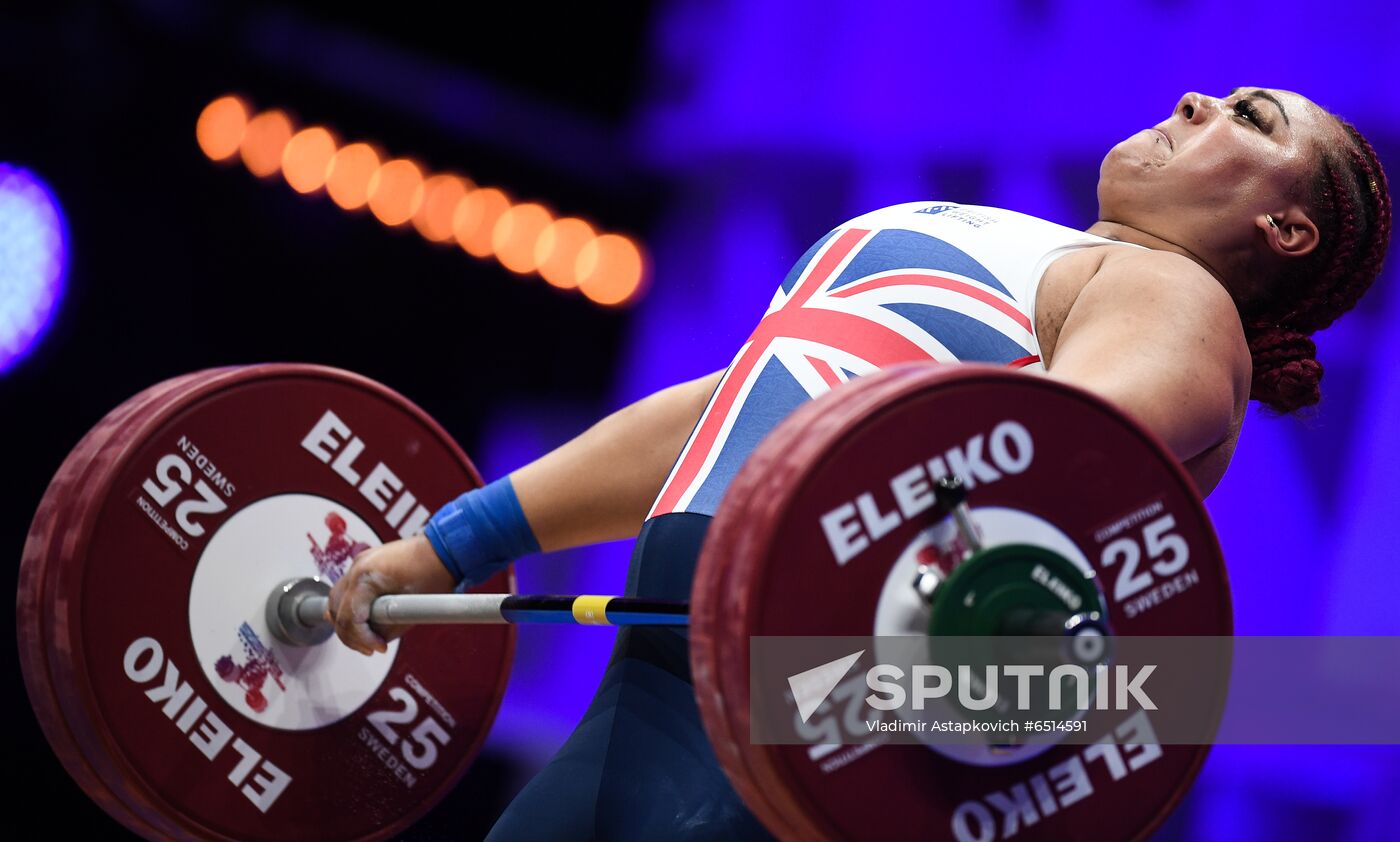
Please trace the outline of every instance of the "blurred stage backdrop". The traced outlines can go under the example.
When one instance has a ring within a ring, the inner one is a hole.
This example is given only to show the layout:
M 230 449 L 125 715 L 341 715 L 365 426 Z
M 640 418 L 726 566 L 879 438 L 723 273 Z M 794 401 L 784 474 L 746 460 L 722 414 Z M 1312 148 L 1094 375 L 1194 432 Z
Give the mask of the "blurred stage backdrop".
M 1294 88 L 1356 123 L 1400 176 L 1400 115 L 1393 96 L 1400 69 L 1400 18 L 1387 3 L 995 0 L 980 4 L 681 0 L 600 4 L 392 4 L 321 6 L 296 0 L 95 0 L 86 3 L 6 4 L 0 27 L 0 228 L 16 246 L 0 258 L 0 422 L 8 443 L 0 546 L 16 569 L 28 522 L 52 473 L 85 430 L 126 397 L 161 379 L 214 364 L 306 360 L 356 369 L 405 393 L 444 423 L 492 479 L 564 441 L 607 412 L 663 386 L 725 366 L 794 260 L 829 228 L 858 213 L 897 202 L 936 199 L 1004 206 L 1080 228 L 1094 221 L 1097 164 L 1111 144 L 1166 117 L 1184 90 L 1222 95 L 1237 84 Z M 1325 402 L 1305 418 L 1250 417 L 1231 471 L 1209 501 L 1230 563 L 1239 634 L 1399 634 L 1400 377 L 1384 349 L 1400 325 L 1395 258 L 1356 312 L 1319 336 Z M 1158 840 L 1370 840 L 1393 837 L 1400 748 L 1220 747 Z M 465 782 L 407 838 L 477 838 L 579 720 L 613 642 L 605 629 L 522 628 L 516 670 L 494 732 Z M 50 833 L 119 831 L 66 777 L 34 724 L 15 665 L 8 668 L 13 768 L 70 807 L 37 818 Z M 617 592 L 623 587 L 629 544 L 534 558 L 516 568 L 522 592 Z M 453 227 L 445 212 L 473 184 L 476 207 Z M 423 209 L 407 206 L 417 179 L 447 174 L 430 182 Z M 380 170 L 378 201 L 364 207 L 368 179 L 379 163 L 402 160 Z M 319 184 L 332 152 L 341 178 Z

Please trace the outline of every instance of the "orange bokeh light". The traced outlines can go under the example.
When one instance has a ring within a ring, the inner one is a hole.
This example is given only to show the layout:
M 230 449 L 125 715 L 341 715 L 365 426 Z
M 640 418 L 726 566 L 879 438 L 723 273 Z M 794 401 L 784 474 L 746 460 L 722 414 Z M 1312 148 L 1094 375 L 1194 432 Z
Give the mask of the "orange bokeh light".
M 453 232 L 460 246 L 474 256 L 483 258 L 491 256 L 493 249 L 492 235 L 496 223 L 510 206 L 510 199 L 497 188 L 481 188 L 470 192 L 458 203 L 453 216 Z
M 326 189 L 333 201 L 343 209 L 353 210 L 363 207 L 368 201 L 370 180 L 380 166 L 379 154 L 369 145 L 364 143 L 353 143 L 341 148 L 333 157 L 327 171 Z
M 273 176 L 280 169 L 282 154 L 293 133 L 291 121 L 283 111 L 275 109 L 256 114 L 248 123 L 239 147 L 243 162 L 250 172 L 259 177 Z
M 534 256 L 540 274 L 549 284 L 562 289 L 570 289 L 578 286 L 576 264 L 579 253 L 583 246 L 594 238 L 595 234 L 592 227 L 585 221 L 571 217 L 557 220 L 545 228 L 535 242 Z
M 445 174 L 431 176 L 423 182 L 419 192 L 421 198 L 412 222 L 423 237 L 435 242 L 444 242 L 453 239 L 453 214 L 458 204 L 474 186 L 471 182 L 458 176 Z
M 402 226 L 410 221 L 424 238 L 434 242 L 456 241 L 462 249 L 479 258 L 496 257 L 504 268 L 521 275 L 537 271 L 546 282 L 560 289 L 578 288 L 588 299 L 603 306 L 617 306 L 635 299 L 642 289 L 648 269 L 639 244 L 618 234 L 597 235 L 590 223 L 578 218 L 555 219 L 547 208 L 537 203 L 514 205 L 502 190 L 478 187 L 464 176 L 444 174 L 427 177 L 416 163 L 407 159 L 382 160 L 378 151 L 368 143 L 355 143 L 339 148 L 334 134 L 320 125 L 296 131 L 291 118 L 281 109 L 271 109 L 250 117 L 249 107 L 238 96 L 226 95 L 209 102 L 196 119 L 196 140 L 203 154 L 218 162 L 240 155 L 249 172 L 264 179 L 280 172 L 290 186 L 301 194 L 313 193 L 324 187 L 333 201 L 346 211 L 367 207 L 386 226 Z
M 492 244 L 498 260 L 509 270 L 521 274 L 534 272 L 538 265 L 535 255 L 535 245 L 541 234 L 553 220 L 552 214 L 542 206 L 534 203 L 523 203 L 509 208 L 497 221 L 492 230 Z
M 237 153 L 248 123 L 248 111 L 242 100 L 232 95 L 215 99 L 204 108 L 197 119 L 196 138 L 201 150 L 212 160 L 225 160 Z
M 293 189 L 302 194 L 315 192 L 325 185 L 330 162 L 336 152 L 336 142 L 328 130 L 321 127 L 311 127 L 297 132 L 285 146 L 282 156 L 282 170 L 284 178 Z
M 370 179 L 368 186 L 368 201 L 371 212 L 385 225 L 398 226 L 407 222 L 414 216 L 422 199 L 423 175 L 416 163 L 406 159 L 396 159 L 387 162 L 378 168 Z
M 640 250 L 630 239 L 616 234 L 605 234 L 587 242 L 580 250 L 575 266 L 580 289 L 586 297 L 597 303 L 610 306 L 621 304 L 634 297 L 640 289 L 643 270 L 643 260 Z

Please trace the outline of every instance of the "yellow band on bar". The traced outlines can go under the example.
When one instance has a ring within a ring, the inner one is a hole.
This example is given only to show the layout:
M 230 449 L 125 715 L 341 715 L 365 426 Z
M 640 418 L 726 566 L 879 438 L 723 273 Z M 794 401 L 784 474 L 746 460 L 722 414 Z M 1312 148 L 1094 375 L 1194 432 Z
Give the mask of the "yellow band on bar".
M 607 596 L 583 595 L 576 598 L 572 604 L 572 611 L 575 621 L 580 624 L 591 625 L 610 625 L 606 617 L 606 606 L 615 597 Z

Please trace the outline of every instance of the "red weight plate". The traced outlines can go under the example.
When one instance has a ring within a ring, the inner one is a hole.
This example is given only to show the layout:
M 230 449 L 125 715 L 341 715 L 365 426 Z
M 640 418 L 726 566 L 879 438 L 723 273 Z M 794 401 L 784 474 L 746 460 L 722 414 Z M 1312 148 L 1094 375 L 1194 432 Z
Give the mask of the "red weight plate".
M 237 370 L 230 367 L 200 371 L 172 379 L 147 391 L 144 402 L 133 400 L 130 413 L 124 417 L 107 416 L 97 425 L 107 433 L 99 438 L 100 446 L 88 449 L 79 456 L 88 463 L 74 492 L 83 496 L 94 493 L 94 484 L 128 453 L 148 422 L 192 390 L 214 379 Z M 70 648 L 54 644 L 63 640 L 54 625 L 66 621 L 69 596 L 56 585 L 67 566 L 63 558 L 73 558 L 82 539 L 80 524 L 81 512 L 70 497 L 56 528 L 44 568 L 45 609 L 36 632 L 45 647 L 45 659 L 54 688 L 67 690 L 62 675 L 73 659 Z M 91 750 L 106 743 L 92 720 L 75 712 L 71 695 L 58 695 L 56 710 L 88 768 L 92 771 L 98 788 L 107 788 L 106 781 L 126 781 L 127 775 L 106 750 Z M 153 827 L 155 836 L 186 836 L 160 805 L 134 789 L 107 789 L 106 795 L 117 798 L 120 809 L 132 817 L 127 822 L 119 811 L 111 814 L 139 832 L 142 825 Z
M 49 560 L 55 617 L 48 627 L 49 663 L 63 716 L 90 764 L 125 805 L 186 835 L 230 839 L 383 838 L 407 826 L 452 787 L 483 740 L 504 691 L 514 637 L 512 628 L 423 627 L 392 645 L 390 654 L 362 659 L 332 641 L 313 648 L 290 648 L 270 639 L 262 614 L 266 597 L 280 581 L 295 576 L 338 575 L 356 551 L 414 530 L 432 509 L 480 481 L 470 463 L 435 423 L 400 396 L 360 376 L 313 366 L 264 366 L 218 374 L 185 391 L 133 429 L 105 469 L 91 477 L 60 554 Z M 508 590 L 511 578 L 502 573 L 483 589 Z
M 724 642 L 711 635 L 699 636 L 691 635 L 692 675 L 702 719 L 720 762 L 736 791 L 749 808 L 765 826 L 780 836 L 791 838 L 793 832 L 782 815 L 750 773 L 742 745 L 748 735 L 736 733 L 729 704 L 731 698 L 724 693 L 722 662 L 731 655 L 720 646 Z M 691 624 L 695 628 L 697 607 L 702 605 L 708 615 L 701 623 L 701 628 L 713 628 L 718 620 L 716 612 L 726 610 L 724 596 L 733 566 L 711 565 L 705 579 L 697 575 L 692 589 L 702 589 L 717 596 L 697 603 L 692 599 Z
M 207 372 L 176 377 L 146 389 L 109 413 L 85 435 L 59 468 L 40 503 L 30 529 L 22 556 L 17 594 L 16 628 L 21 670 L 36 718 L 53 750 L 71 776 L 97 804 L 137 831 L 150 836 L 154 831 L 121 803 L 90 769 L 61 714 L 50 678 L 42 625 L 52 609 L 45 583 L 47 560 L 55 554 L 54 546 L 66 533 L 71 510 L 64 502 L 71 499 L 76 489 L 83 489 L 94 466 L 101 461 L 100 454 L 128 423 L 135 423 L 171 394 L 206 376 Z
M 699 576 L 713 575 L 706 566 L 733 564 L 721 609 L 697 604 L 692 639 L 710 637 L 726 711 L 751 777 L 783 815 L 795 838 L 858 838 L 876 831 L 894 837 L 996 838 L 1010 827 L 1019 839 L 1144 838 L 1186 792 L 1208 748 L 1171 745 L 1155 750 L 1060 746 L 1013 766 L 973 766 L 922 746 L 848 747 L 849 763 L 830 763 L 826 772 L 805 746 L 752 745 L 748 740 L 749 638 L 755 635 L 869 635 L 875 633 L 877 604 L 895 562 L 927 524 L 905 521 L 840 566 L 819 523 L 819 518 L 868 491 L 884 513 L 894 510 L 889 480 L 912 465 L 958 449 L 970 454 L 975 436 L 986 446 L 1004 422 L 1018 423 L 1034 444 L 1028 463 L 1014 446 L 1001 448 L 1004 465 L 983 450 L 986 466 L 970 500 L 976 518 L 1010 510 L 1022 519 L 1051 525 L 1070 540 L 1107 586 L 1110 625 L 1122 635 L 1227 635 L 1231 629 L 1228 589 L 1216 539 L 1190 480 L 1160 443 L 1097 398 L 1045 378 L 976 366 L 937 368 L 914 366 L 879 372 L 799 409 L 759 446 L 726 495 L 701 558 Z M 1100 558 L 1106 544 L 1133 533 L 1104 531 L 1117 522 L 1167 517 L 1190 551 L 1189 562 L 1180 572 L 1191 584 L 1165 601 L 1148 603 L 1133 595 L 1117 600 L 1118 567 L 1105 569 Z M 1034 822 L 1008 825 L 989 797 L 1034 785 L 1053 767 L 1093 792 L 1074 803 L 1036 803 Z

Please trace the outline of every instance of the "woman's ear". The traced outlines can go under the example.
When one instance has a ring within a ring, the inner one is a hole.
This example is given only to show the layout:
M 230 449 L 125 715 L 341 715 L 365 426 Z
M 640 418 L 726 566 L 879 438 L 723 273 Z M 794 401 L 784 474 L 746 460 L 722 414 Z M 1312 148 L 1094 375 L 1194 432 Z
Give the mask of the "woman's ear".
M 1294 205 L 1277 213 L 1265 214 L 1258 219 L 1256 224 L 1262 229 L 1271 249 L 1282 257 L 1302 257 L 1312 252 L 1319 244 L 1320 236 L 1317 226 L 1300 206 Z

